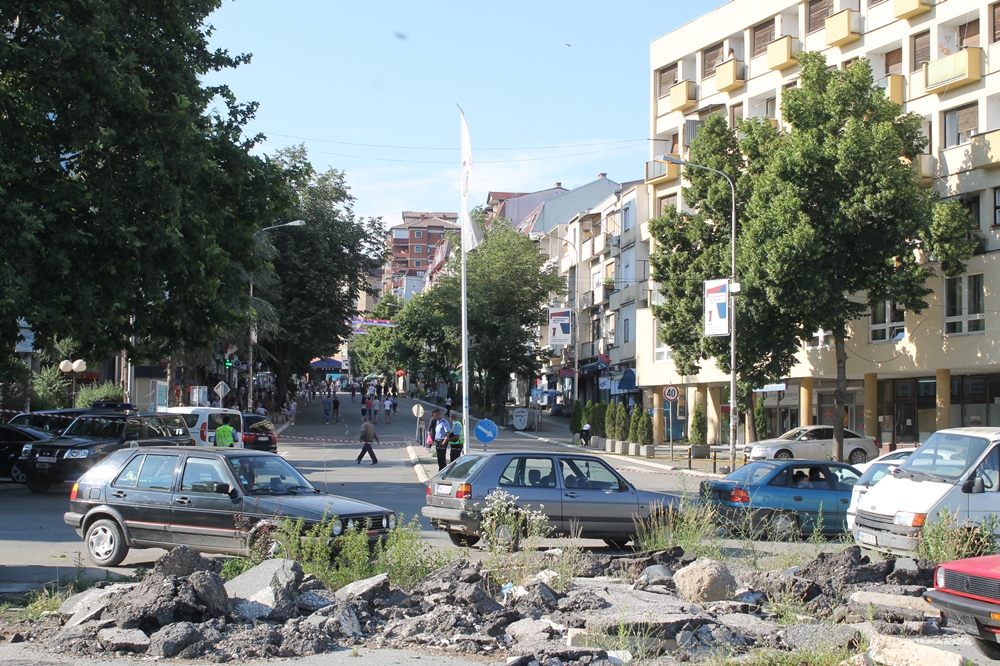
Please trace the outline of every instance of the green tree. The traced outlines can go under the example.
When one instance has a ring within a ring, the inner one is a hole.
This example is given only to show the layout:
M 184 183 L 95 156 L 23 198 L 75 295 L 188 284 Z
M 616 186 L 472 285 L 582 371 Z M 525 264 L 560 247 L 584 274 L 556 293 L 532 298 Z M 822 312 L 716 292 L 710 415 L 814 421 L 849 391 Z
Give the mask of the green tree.
M 33 376 L 31 385 L 32 391 L 32 410 L 56 409 L 68 407 L 70 403 L 70 383 L 56 365 L 43 366 L 39 372 Z
M 387 377 L 394 377 L 397 370 L 402 367 L 396 353 L 396 328 L 380 327 L 367 327 L 367 333 L 351 335 L 349 348 L 350 366 L 355 376 L 367 376 L 373 374 L 381 374 Z M 401 310 L 403 306 L 400 299 L 396 295 L 388 294 L 379 301 L 370 312 L 362 314 L 367 317 L 375 319 L 393 319 Z
M 595 402 L 588 400 L 585 405 L 583 410 L 582 419 L 582 424 L 591 424 L 593 430 L 594 413 L 595 407 Z
M 741 251 L 748 281 L 763 286 L 767 299 L 804 339 L 818 330 L 830 331 L 834 339 L 837 373 L 834 412 L 845 412 L 847 347 L 852 322 L 867 314 L 871 303 L 895 302 L 899 307 L 919 314 L 927 306 L 928 282 L 939 271 L 917 257 L 931 250 L 945 276 L 960 275 L 979 238 L 970 215 L 960 212 L 958 202 L 939 203 L 932 192 L 917 183 L 910 166 L 928 143 L 921 129 L 921 116 L 903 113 L 873 81 L 870 63 L 862 58 L 844 70 L 828 71 L 822 54 L 801 54 L 801 86 L 785 93 L 781 113 L 792 129 L 775 140 L 748 204 Z M 843 421 L 834 420 L 834 459 L 843 460 Z
M 768 434 L 767 429 L 766 414 L 763 395 L 757 396 L 756 404 L 754 409 L 755 413 L 755 418 L 754 422 L 756 438 L 759 441 L 767 438 Z
M 641 416 L 638 444 L 645 446 L 653 444 L 654 438 L 653 423 L 648 413 L 644 411 Z
M 583 418 L 583 409 L 579 400 L 575 400 L 571 413 L 569 421 L 569 428 L 571 432 L 575 434 L 580 432 L 583 424 L 582 422 Z
M 608 404 L 604 402 L 598 402 L 595 406 L 592 424 L 592 428 L 594 432 L 595 436 L 603 438 L 607 436 L 606 431 L 606 417 L 608 409 Z
M 272 223 L 286 202 L 286 176 L 278 166 L 252 153 L 258 141 L 241 133 L 256 111 L 254 104 L 239 104 L 226 86 L 202 83 L 207 75 L 240 65 L 250 58 L 208 48 L 208 17 L 221 0 L 196 0 L 138 4 L 121 0 L 82 3 L 71 0 L 40 0 L 28 3 L 6 3 L 0 10 L 0 207 L 4 229 L 0 249 L 5 259 L 0 269 L 0 348 L 10 350 L 18 336 L 17 318 L 26 318 L 35 335 L 35 347 L 45 348 L 54 337 L 72 335 L 89 357 L 102 357 L 137 344 L 150 358 L 185 344 L 191 348 L 209 345 L 236 318 L 249 322 L 247 274 L 261 265 L 252 244 L 253 230 Z
M 695 445 L 703 445 L 707 444 L 707 421 L 704 404 L 699 401 L 695 406 L 692 415 L 690 429 L 690 435 L 691 443 Z
M 101 384 L 97 384 L 82 386 L 78 390 L 75 403 L 75 407 L 80 408 L 89 408 L 96 402 L 124 402 L 124 393 L 121 385 L 109 381 Z
M 627 410 L 624 404 L 620 402 L 618 402 L 615 407 L 615 439 L 620 440 L 627 440 L 629 432 L 629 423 Z
M 634 443 L 638 443 L 639 441 L 641 430 L 641 421 L 643 411 L 638 404 L 633 409 L 633 411 L 629 421 L 628 440 Z

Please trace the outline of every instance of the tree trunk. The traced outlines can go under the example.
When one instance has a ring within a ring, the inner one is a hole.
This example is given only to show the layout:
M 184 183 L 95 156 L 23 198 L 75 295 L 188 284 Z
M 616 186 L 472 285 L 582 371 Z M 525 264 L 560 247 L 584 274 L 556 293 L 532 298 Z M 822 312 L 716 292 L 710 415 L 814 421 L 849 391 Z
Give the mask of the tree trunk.
M 177 406 L 176 398 L 174 393 L 174 389 L 176 385 L 175 379 L 176 365 L 176 358 L 172 354 L 168 356 L 166 372 L 166 381 L 168 388 L 168 406 Z
M 844 417 L 846 406 L 846 395 L 847 383 L 846 370 L 847 356 L 845 335 L 842 331 L 835 338 L 836 367 L 837 375 L 837 384 L 834 396 L 834 444 L 833 448 L 834 460 L 844 462 Z
M 764 399 L 749 390 L 746 395 L 746 427 L 746 437 L 747 444 L 751 444 L 757 441 L 756 416 L 756 408 L 755 399 Z

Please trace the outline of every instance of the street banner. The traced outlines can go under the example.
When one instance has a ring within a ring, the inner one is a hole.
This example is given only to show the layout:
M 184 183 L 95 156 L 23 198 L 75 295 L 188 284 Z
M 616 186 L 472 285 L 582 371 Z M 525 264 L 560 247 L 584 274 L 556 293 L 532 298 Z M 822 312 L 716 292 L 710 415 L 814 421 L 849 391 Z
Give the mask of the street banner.
M 549 338 L 548 342 L 550 346 L 563 345 L 568 345 L 571 341 L 571 311 L 565 308 L 549 308 Z
M 718 280 L 707 280 L 704 284 L 704 306 L 705 326 L 704 333 L 706 337 L 730 336 L 730 320 L 728 310 L 728 279 L 720 279 Z

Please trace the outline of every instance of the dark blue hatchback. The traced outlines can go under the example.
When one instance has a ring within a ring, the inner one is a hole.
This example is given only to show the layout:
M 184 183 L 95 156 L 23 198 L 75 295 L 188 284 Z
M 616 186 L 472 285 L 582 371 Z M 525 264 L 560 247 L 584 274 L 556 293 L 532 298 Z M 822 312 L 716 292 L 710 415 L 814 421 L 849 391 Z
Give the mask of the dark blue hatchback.
M 825 461 L 768 460 L 748 464 L 720 480 L 708 480 L 701 483 L 701 497 L 717 508 L 721 518 L 731 531 L 749 532 L 755 535 L 769 534 L 782 540 L 818 531 L 826 535 L 843 533 L 853 487 L 862 474 L 849 464 Z

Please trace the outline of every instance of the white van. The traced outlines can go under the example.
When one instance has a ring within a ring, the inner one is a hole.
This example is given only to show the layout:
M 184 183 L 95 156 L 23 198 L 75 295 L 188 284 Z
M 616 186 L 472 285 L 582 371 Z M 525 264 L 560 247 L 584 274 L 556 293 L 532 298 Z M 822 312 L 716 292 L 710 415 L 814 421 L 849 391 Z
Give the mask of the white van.
M 944 509 L 959 523 L 978 524 L 992 513 L 1000 517 L 1000 427 L 965 427 L 937 431 L 890 474 L 885 476 L 866 493 L 860 501 L 855 521 L 854 538 L 858 545 L 887 553 L 909 555 L 918 549 L 920 530 L 924 524 L 938 519 Z
M 205 407 L 170 407 L 165 411 L 183 416 L 194 439 L 197 446 L 214 446 L 216 429 L 223 424 L 223 416 L 229 416 L 230 420 L 229 425 L 234 428 L 234 448 L 243 448 L 242 435 L 243 430 L 242 413 L 236 409 Z

